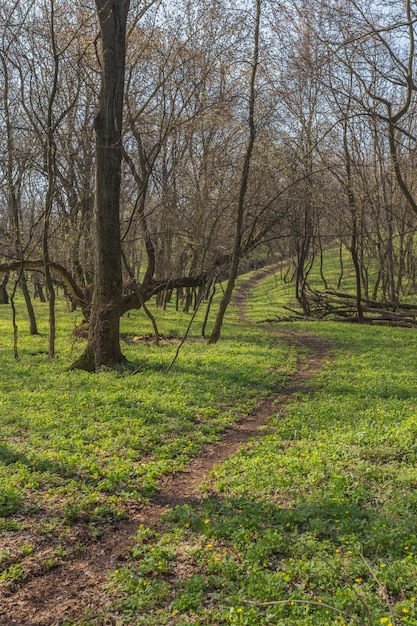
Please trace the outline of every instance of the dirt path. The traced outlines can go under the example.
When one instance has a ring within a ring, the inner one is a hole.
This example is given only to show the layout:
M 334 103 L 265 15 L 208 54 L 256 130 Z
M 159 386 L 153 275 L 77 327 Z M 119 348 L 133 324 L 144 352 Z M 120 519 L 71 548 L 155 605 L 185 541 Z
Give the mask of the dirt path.
M 108 572 L 122 565 L 127 558 L 139 524 L 154 527 L 159 525 L 161 515 L 167 507 L 186 502 L 197 502 L 200 497 L 198 487 L 213 467 L 219 464 L 252 438 L 265 423 L 270 415 L 285 410 L 285 403 L 292 394 L 306 390 L 308 380 L 318 371 L 329 356 L 330 345 L 315 335 L 274 328 L 269 330 L 292 345 L 309 349 L 307 357 L 298 364 L 297 371 L 285 387 L 262 401 L 254 414 L 229 428 L 218 443 L 206 446 L 199 455 L 186 467 L 185 471 L 167 477 L 162 481 L 157 495 L 132 515 L 128 521 L 123 521 L 110 529 L 98 540 L 84 545 L 59 567 L 34 577 L 24 585 L 0 594 L 0 626 L 60 626 L 65 619 L 80 620 L 88 608 L 94 612 L 105 605 L 108 600 L 102 591 Z M 263 270 L 241 286 L 235 297 L 242 321 L 247 322 L 245 299 L 247 293 L 273 270 Z
M 251 291 L 266 278 L 278 272 L 279 268 L 275 265 L 274 265 L 263 268 L 254 274 L 250 278 L 243 282 L 235 292 L 234 299 L 239 311 L 239 316 L 242 323 L 249 323 L 249 320 L 247 312 L 247 305 L 248 295 L 250 295 Z

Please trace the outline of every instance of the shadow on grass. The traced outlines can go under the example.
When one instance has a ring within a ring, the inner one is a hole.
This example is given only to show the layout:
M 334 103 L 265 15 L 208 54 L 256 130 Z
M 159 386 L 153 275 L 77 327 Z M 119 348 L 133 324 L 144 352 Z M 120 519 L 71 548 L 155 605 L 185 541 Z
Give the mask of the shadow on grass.
M 0 443 L 0 463 L 3 463 L 4 465 L 8 465 L 16 463 L 21 463 L 27 465 L 31 465 L 29 461 L 25 455 L 10 448 Z
M 294 541 L 308 537 L 314 542 L 330 544 L 344 550 L 360 546 L 364 556 L 368 558 L 388 559 L 394 556 L 404 556 L 403 542 L 409 542 L 411 537 L 417 535 L 417 517 L 411 512 L 406 515 L 389 515 L 376 509 L 372 501 L 361 505 L 351 501 L 337 502 L 330 498 L 317 502 L 308 499 L 293 507 L 288 507 L 250 498 L 223 498 L 219 496 L 211 496 L 202 500 L 185 498 L 158 499 L 159 504 L 168 504 L 173 508 L 164 516 L 168 522 L 181 525 L 186 520 L 188 530 L 206 535 L 212 538 L 240 545 L 246 549 L 251 541 L 262 540 L 262 535 L 266 529 L 278 529 L 287 539 L 279 551 L 285 556 L 294 557 Z
M 20 511 L 24 514 L 36 512 L 44 506 L 48 507 L 40 491 L 34 499 L 30 487 L 26 495 L 23 490 L 25 481 L 30 485 L 34 482 L 37 489 L 44 489 L 50 491 L 56 486 L 61 490 L 69 489 L 64 506 L 62 504 L 62 493 L 59 497 L 60 502 L 59 516 L 71 524 L 79 522 L 87 523 L 94 521 L 105 523 L 114 522 L 125 516 L 123 511 L 110 501 L 112 496 L 119 492 L 119 482 L 108 479 L 103 489 L 103 477 L 94 477 L 78 471 L 64 463 L 59 463 L 46 460 L 33 459 L 4 445 L 0 445 L 0 470 L 2 464 L 21 477 L 20 488 L 16 486 L 16 481 L 12 481 L 11 485 L 0 483 L 0 518 L 6 518 Z M 153 485 L 143 485 L 143 495 L 152 495 L 156 489 Z M 6 469 L 6 478 L 9 469 Z M 24 472 L 20 466 L 24 466 Z
M 202 545 L 194 564 L 188 563 L 189 569 L 196 571 L 208 581 L 218 576 L 217 604 L 224 608 L 240 606 L 239 611 L 247 615 L 248 622 L 228 621 L 224 623 L 270 624 L 313 624 L 329 624 L 338 623 L 337 614 L 345 616 L 345 623 L 374 626 L 396 602 L 406 602 L 408 594 L 413 595 L 416 588 L 414 566 L 404 558 L 404 541 L 417 532 L 417 521 L 415 517 L 388 516 L 374 507 L 371 502 L 361 506 L 353 502 L 318 501 L 306 500 L 291 508 L 252 498 L 211 496 L 200 500 L 170 500 L 169 504 L 175 506 L 164 517 L 170 537 L 177 536 L 181 528 L 186 538 L 181 540 L 191 546 Z M 188 582 L 176 584 L 176 602 L 180 603 Z M 391 564 L 392 573 L 383 587 L 378 579 L 382 572 L 389 572 Z M 206 598 L 202 597 L 199 608 L 202 613 L 210 603 L 209 593 Z
M 0 445 L 0 463 L 5 465 L 20 464 L 24 465 L 34 472 L 48 472 L 56 474 L 63 477 L 81 480 L 87 484 L 92 485 L 96 484 L 98 481 L 94 479 L 83 476 L 81 477 L 77 471 L 62 463 L 56 463 L 49 460 L 30 459 L 25 455 L 10 448 L 4 445 Z

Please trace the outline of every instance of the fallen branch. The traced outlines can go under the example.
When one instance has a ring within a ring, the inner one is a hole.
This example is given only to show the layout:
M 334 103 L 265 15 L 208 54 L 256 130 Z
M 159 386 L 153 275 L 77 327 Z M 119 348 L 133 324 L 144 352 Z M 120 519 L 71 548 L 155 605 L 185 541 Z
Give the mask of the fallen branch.
M 364 298 L 361 300 L 362 306 L 362 311 L 365 323 L 381 325 L 404 327 L 408 328 L 417 327 L 417 305 L 413 304 L 401 304 L 389 302 L 380 302 Z M 343 321 L 358 322 L 358 315 L 356 305 L 356 296 L 331 290 L 327 290 L 323 292 L 311 291 L 307 296 L 310 304 L 311 316 L 321 319 L 328 317 L 338 318 Z

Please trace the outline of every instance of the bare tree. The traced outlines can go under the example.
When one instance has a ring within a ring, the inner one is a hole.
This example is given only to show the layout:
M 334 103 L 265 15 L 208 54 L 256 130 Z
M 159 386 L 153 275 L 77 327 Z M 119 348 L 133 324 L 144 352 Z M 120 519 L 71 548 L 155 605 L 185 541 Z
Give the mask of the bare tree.
M 248 185 L 251 160 L 256 137 L 255 111 L 256 99 L 256 81 L 259 59 L 259 44 L 261 13 L 261 0 L 255 0 L 255 10 L 253 42 L 253 54 L 251 62 L 251 71 L 249 83 L 249 99 L 248 121 L 249 137 L 246 150 L 241 177 L 240 187 L 236 211 L 235 236 L 228 279 L 224 294 L 220 304 L 214 325 L 209 340 L 210 344 L 216 343 L 219 339 L 225 313 L 230 302 L 237 277 L 239 264 L 242 252 L 242 233 L 245 205 L 245 201 Z
M 100 29 L 101 92 L 94 125 L 96 135 L 95 196 L 95 266 L 94 288 L 87 348 L 83 356 L 72 366 L 93 370 L 105 365 L 114 365 L 125 360 L 121 352 L 119 331 L 122 288 L 122 273 L 120 231 L 120 198 L 122 143 L 122 131 L 126 46 L 126 32 L 130 0 L 116 0 L 110 4 L 107 0 L 95 0 Z
M 16 4 L 4 11 L 4 23 L 2 29 L 2 41 L 0 53 L 3 82 L 3 91 L 2 95 L 4 123 L 6 133 L 5 160 L 7 202 L 12 228 L 14 243 L 14 252 L 16 257 L 23 260 L 25 255 L 25 248 L 22 235 L 21 218 L 21 195 L 24 176 L 28 166 L 28 161 L 26 150 L 21 146 L 17 146 L 16 137 L 16 128 L 18 124 L 18 111 L 12 111 L 11 104 L 15 99 L 12 92 L 17 88 L 12 86 L 13 63 L 17 61 L 11 58 L 11 51 L 24 26 L 25 18 L 25 13 L 19 14 L 19 8 Z M 29 319 L 30 333 L 34 335 L 38 334 L 36 319 L 24 271 L 22 269 L 19 273 L 19 281 L 24 297 Z M 9 274 L 7 274 L 3 289 L 4 294 Z M 25 11 L 30 11 L 30 4 Z

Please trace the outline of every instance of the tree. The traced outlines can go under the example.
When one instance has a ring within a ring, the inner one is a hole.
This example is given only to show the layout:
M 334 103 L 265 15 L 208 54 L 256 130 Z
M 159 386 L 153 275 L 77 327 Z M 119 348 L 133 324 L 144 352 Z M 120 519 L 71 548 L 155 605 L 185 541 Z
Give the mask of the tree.
M 120 230 L 120 199 L 122 144 L 122 131 L 126 46 L 126 36 L 127 22 L 130 0 L 95 0 L 100 29 L 101 90 L 94 125 L 96 138 L 95 191 L 94 217 L 95 221 L 95 269 L 94 286 L 87 347 L 80 359 L 72 366 L 92 370 L 121 363 L 125 360 L 121 351 L 119 334 L 120 322 L 120 308 L 122 292 L 122 272 Z
M 2 26 L 2 36 L 0 54 L 1 66 L 3 81 L 3 117 L 6 139 L 5 152 L 5 169 L 7 205 L 14 243 L 14 252 L 17 258 L 24 259 L 25 253 L 21 228 L 21 195 L 24 176 L 28 160 L 21 146 L 16 146 L 16 127 L 18 123 L 16 119 L 16 111 L 12 112 L 10 103 L 14 101 L 11 75 L 11 49 L 19 36 L 24 20 L 20 14 L 16 20 L 15 14 L 19 12 L 17 3 L 6 11 L 3 7 L 6 18 Z M 28 313 L 31 335 L 37 335 L 38 331 L 35 315 L 24 271 L 22 269 L 19 273 L 19 281 L 24 297 Z M 2 301 L 8 301 L 6 287 L 10 275 L 6 273 L 5 278 L 0 288 L 3 296 Z M 14 29 L 10 29 L 10 23 L 15 17 Z
M 219 307 L 214 326 L 209 339 L 210 344 L 216 343 L 220 337 L 221 328 L 226 311 L 231 299 L 238 271 L 239 263 L 242 251 L 242 233 L 246 194 L 248 188 L 250 165 L 256 137 L 255 113 L 256 93 L 256 81 L 259 58 L 259 46 L 261 11 L 261 0 L 256 0 L 256 12 L 254 24 L 253 54 L 251 64 L 251 71 L 249 85 L 249 103 L 248 120 L 249 136 L 241 176 L 240 187 L 236 211 L 235 236 L 228 279 L 225 291 Z

